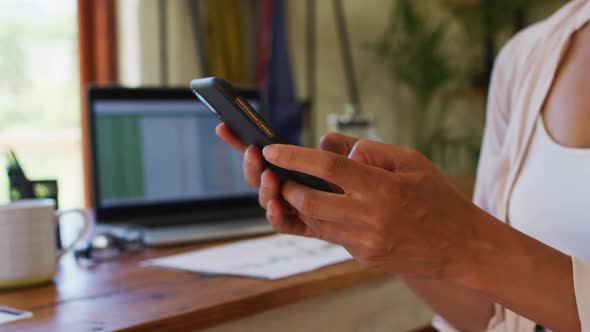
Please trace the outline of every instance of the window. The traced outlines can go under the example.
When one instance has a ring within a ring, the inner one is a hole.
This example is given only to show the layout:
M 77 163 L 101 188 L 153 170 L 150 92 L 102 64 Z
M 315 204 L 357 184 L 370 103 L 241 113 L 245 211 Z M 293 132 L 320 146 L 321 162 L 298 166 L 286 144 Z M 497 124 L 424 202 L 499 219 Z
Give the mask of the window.
M 80 108 L 76 4 L 75 0 L 48 1 L 44 0 L 0 0 L 2 9 L 0 13 L 0 154 L 10 149 L 15 151 L 29 179 L 58 179 L 60 207 L 83 206 L 83 182 L 80 140 Z M 0 175 L 0 203 L 8 202 L 8 183 L 3 166 Z

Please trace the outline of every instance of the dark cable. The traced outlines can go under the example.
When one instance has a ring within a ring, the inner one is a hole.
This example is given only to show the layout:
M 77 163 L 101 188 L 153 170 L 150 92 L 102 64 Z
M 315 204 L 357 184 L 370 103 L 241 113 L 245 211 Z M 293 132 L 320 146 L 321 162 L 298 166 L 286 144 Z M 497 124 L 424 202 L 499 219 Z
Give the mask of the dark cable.
M 208 73 L 205 56 L 203 39 L 205 38 L 202 29 L 200 11 L 199 0 L 187 0 L 191 17 L 191 22 L 193 33 L 194 42 L 195 50 L 197 54 L 197 63 L 200 67 L 202 76 L 208 76 L 207 73 Z
M 309 136 L 310 142 L 315 142 L 315 122 L 312 118 L 311 112 L 316 104 L 316 91 L 317 77 L 316 66 L 317 62 L 316 43 L 316 0 L 307 0 L 306 4 L 307 14 L 306 43 L 307 41 L 306 50 L 307 80 L 307 94 L 308 98 L 306 108 L 307 125 L 309 128 Z
M 517 33 L 523 29 L 526 25 L 527 18 L 526 15 L 526 10 L 522 4 L 521 6 L 520 6 L 516 9 L 515 14 L 514 33 Z
M 494 34 L 496 28 L 494 22 L 494 6 L 492 2 L 494 0 L 481 0 L 483 16 L 483 20 L 482 20 L 484 32 L 484 54 L 485 82 L 488 87 L 491 79 L 491 75 L 493 68 L 495 57 L 495 51 Z
M 167 11 L 166 0 L 159 0 L 158 4 L 159 10 L 159 25 L 160 59 L 160 71 L 161 85 L 168 85 L 168 61 L 167 22 Z
M 342 57 L 350 102 L 353 107 L 355 114 L 357 114 L 361 112 L 359 93 L 355 74 L 354 65 L 350 48 L 346 20 L 343 7 L 341 0 L 333 0 L 333 5 L 335 13 L 337 31 L 340 43 Z
M 311 104 L 314 103 L 316 96 L 316 4 L 315 6 L 316 0 L 307 0 L 307 27 L 306 31 L 307 51 L 306 57 L 307 65 L 307 83 L 308 97 Z

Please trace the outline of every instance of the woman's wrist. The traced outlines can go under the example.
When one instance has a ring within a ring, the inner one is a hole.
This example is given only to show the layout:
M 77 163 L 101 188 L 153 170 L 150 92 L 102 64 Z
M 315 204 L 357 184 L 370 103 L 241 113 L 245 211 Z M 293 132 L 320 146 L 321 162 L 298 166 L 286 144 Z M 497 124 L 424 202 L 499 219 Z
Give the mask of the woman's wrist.
M 479 212 L 472 213 L 470 231 L 464 247 L 465 253 L 459 263 L 458 273 L 453 276 L 456 282 L 464 286 L 484 292 L 495 292 L 494 287 L 504 279 L 515 281 L 519 279 L 517 275 L 532 275 L 547 274 L 554 270 L 563 270 L 567 268 L 571 269 L 570 258 L 565 255 L 498 220 L 482 210 L 478 208 Z
M 463 252 L 458 254 L 453 273 L 448 276 L 452 281 L 466 287 L 483 292 L 491 292 L 493 287 L 505 276 L 512 278 L 517 269 L 533 271 L 538 269 L 539 261 L 531 251 L 530 238 L 506 224 L 501 222 L 489 214 L 475 206 L 466 213 L 466 230 L 464 238 Z
M 489 218 L 494 218 L 471 202 L 462 210 L 463 214 L 461 219 L 456 221 L 461 225 L 457 240 L 448 260 L 448 265 L 445 270 L 445 274 L 444 278 L 448 281 L 468 288 L 477 289 L 473 287 L 480 283 L 480 276 L 482 273 L 482 266 L 489 257 L 489 253 L 494 251 L 492 248 L 498 244 L 491 240 L 490 233 L 498 230 L 493 230 L 495 225 L 491 224 Z
M 464 252 L 456 261 L 449 277 L 449 281 L 484 294 L 495 301 L 549 328 L 557 330 L 571 330 L 579 324 L 573 286 L 573 279 L 571 257 L 564 254 L 524 234 L 477 208 L 479 211 L 472 211 L 466 215 L 472 220 L 468 225 L 468 236 L 465 241 Z

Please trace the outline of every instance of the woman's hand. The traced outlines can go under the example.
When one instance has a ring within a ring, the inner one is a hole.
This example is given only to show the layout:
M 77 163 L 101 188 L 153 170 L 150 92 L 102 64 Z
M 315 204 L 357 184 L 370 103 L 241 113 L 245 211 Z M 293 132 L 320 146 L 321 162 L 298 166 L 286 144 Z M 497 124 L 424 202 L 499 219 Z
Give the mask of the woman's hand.
M 269 162 L 281 167 L 313 175 L 336 185 L 344 190 L 342 194 L 322 192 L 289 180 L 282 187 L 280 196 L 274 192 L 267 204 L 267 218 L 278 232 L 314 237 L 343 245 L 357 260 L 376 269 L 409 276 L 436 278 L 448 277 L 452 273 L 459 273 L 463 266 L 460 261 L 468 258 L 466 247 L 472 229 L 470 219 L 482 212 L 463 195 L 422 155 L 412 150 L 364 140 L 354 143 L 347 157 L 337 153 L 286 145 L 272 145 L 264 148 L 263 155 Z M 283 202 L 275 197 L 281 197 L 295 209 L 295 215 L 286 210 Z M 265 177 L 263 173 L 261 196 L 264 191 Z
M 319 238 L 343 245 L 358 260 L 377 269 L 420 276 L 435 276 L 448 271 L 450 265 L 449 258 L 462 244 L 461 237 L 470 229 L 463 223 L 469 212 L 478 210 L 467 198 L 460 194 L 428 160 L 415 151 L 365 140 L 361 140 L 334 133 L 324 136 L 321 146 L 324 151 L 284 145 L 278 145 L 265 149 L 267 155 L 271 149 L 278 152 L 276 159 L 266 155 L 268 161 L 278 166 L 299 171 L 320 177 L 342 188 L 345 193 L 339 194 L 321 192 L 291 181 L 286 182 L 282 187 L 276 175 L 271 170 L 265 170 L 263 154 L 256 146 L 246 147 L 233 135 L 227 126 L 220 124 L 216 130 L 219 137 L 236 150 L 244 152 L 244 178 L 251 187 L 259 189 L 259 201 L 261 206 L 267 209 L 267 218 L 276 230 L 282 233 Z
M 234 149 L 245 154 L 243 162 L 243 166 L 244 178 L 247 184 L 254 189 L 258 189 L 260 186 L 260 182 L 261 176 L 265 168 L 264 163 L 264 159 L 262 156 L 260 149 L 255 146 L 246 147 L 231 131 L 223 122 L 216 127 L 216 133 L 223 141 Z
M 243 164 L 244 179 L 249 186 L 259 190 L 259 202 L 262 207 L 266 209 L 268 204 L 272 199 L 283 205 L 280 210 L 295 216 L 292 220 L 294 227 L 304 228 L 307 226 L 300 221 L 292 208 L 285 204 L 281 197 L 280 188 L 280 183 L 276 175 L 270 170 L 265 170 L 265 162 L 260 149 L 255 146 L 248 147 L 241 143 L 238 138 L 234 136 L 230 129 L 223 123 L 216 127 L 216 133 L 223 141 L 236 150 L 245 153 Z M 322 138 L 320 145 L 322 150 L 329 151 L 340 155 L 347 156 L 358 139 L 335 133 L 329 133 Z
M 317 176 L 335 184 L 343 189 L 343 194 L 321 192 L 293 182 L 287 182 L 281 187 L 275 175 L 264 168 L 264 159 L 259 149 L 243 146 L 224 124 L 217 127 L 218 135 L 237 150 L 245 152 L 244 171 L 247 182 L 260 190 L 260 204 L 267 208 L 267 217 L 275 229 L 280 232 L 319 238 L 342 244 L 357 260 L 380 270 L 399 274 L 411 283 L 421 296 L 458 325 L 481 330 L 494 310 L 489 298 L 553 330 L 575 331 L 580 329 L 572 280 L 571 258 L 509 227 L 478 208 L 454 188 L 444 176 L 425 158 L 415 151 L 335 134 L 328 134 L 321 143 L 324 151 L 281 145 L 264 148 L 266 160 L 279 166 Z

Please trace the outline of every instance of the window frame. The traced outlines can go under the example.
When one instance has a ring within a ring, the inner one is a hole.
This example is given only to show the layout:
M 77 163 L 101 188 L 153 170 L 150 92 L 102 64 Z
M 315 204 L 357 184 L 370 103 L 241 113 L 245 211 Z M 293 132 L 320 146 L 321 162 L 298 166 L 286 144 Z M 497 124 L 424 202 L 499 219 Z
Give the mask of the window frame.
M 83 167 L 84 201 L 85 207 L 91 207 L 91 166 L 89 146 L 89 122 L 87 108 L 87 87 L 91 84 L 112 84 L 118 82 L 118 61 L 116 14 L 116 0 L 77 0 L 78 28 L 78 40 L 80 72 L 81 130 L 82 163 Z

